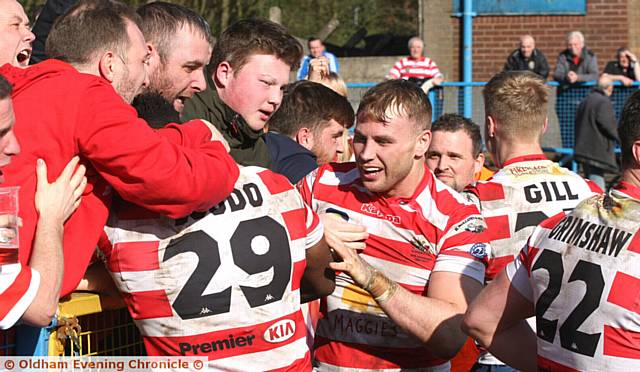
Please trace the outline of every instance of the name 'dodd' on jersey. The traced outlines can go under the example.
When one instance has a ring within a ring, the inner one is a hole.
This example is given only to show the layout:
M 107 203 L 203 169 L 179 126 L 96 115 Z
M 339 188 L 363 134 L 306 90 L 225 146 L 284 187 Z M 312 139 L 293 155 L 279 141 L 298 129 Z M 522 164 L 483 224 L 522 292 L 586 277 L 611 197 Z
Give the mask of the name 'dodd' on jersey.
M 255 207 L 259 207 L 263 205 L 264 200 L 259 188 L 255 183 L 247 183 L 240 189 L 235 188 L 232 192 L 226 199 L 210 209 L 208 212 L 195 212 L 191 214 L 191 217 L 197 220 L 203 218 L 207 213 L 211 213 L 214 215 L 219 215 L 224 213 L 227 211 L 234 212 L 242 210 L 248 206 Z M 177 225 L 186 222 L 186 218 L 177 220 Z
M 575 200 L 579 199 L 579 195 L 572 192 L 567 181 L 562 181 L 560 187 L 556 181 L 544 181 L 539 183 L 535 183 L 524 187 L 524 192 L 526 200 L 530 203 L 538 203 L 544 201 L 554 201 Z

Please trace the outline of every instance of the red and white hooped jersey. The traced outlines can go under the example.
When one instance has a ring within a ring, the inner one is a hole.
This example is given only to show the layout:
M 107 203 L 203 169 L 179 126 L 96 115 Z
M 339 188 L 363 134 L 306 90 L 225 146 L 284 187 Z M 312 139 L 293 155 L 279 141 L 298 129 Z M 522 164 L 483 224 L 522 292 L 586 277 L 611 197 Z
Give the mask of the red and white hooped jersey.
M 230 371 L 287 370 L 295 371 L 311 369 L 309 348 L 306 343 L 306 328 L 300 309 L 300 283 L 306 264 L 306 249 L 313 247 L 322 239 L 323 229 L 318 217 L 303 201 L 301 196 L 284 177 L 259 167 L 241 167 L 240 176 L 231 195 L 222 203 L 205 213 L 195 213 L 181 220 L 148 215 L 128 204 L 113 212 L 105 229 L 109 242 L 100 245 L 108 267 L 128 306 L 130 312 L 143 337 L 148 355 L 206 356 L 210 359 L 210 369 Z
M 416 295 L 426 295 L 430 274 L 439 271 L 460 273 L 482 282 L 490 248 L 480 233 L 485 227 L 484 222 L 473 204 L 435 178 L 428 168 L 412 198 L 384 198 L 369 192 L 362 184 L 358 170 L 353 162 L 323 166 L 305 178 L 300 186 L 304 197 L 317 213 L 338 213 L 350 222 L 366 226 L 369 234 L 365 249 L 360 253 L 361 257 L 385 275 Z M 336 273 L 336 290 L 323 301 L 321 308 L 324 316 L 317 323 L 314 357 L 319 370 L 398 370 L 427 369 L 432 370 L 449 369 L 449 363 L 431 354 L 417 339 L 405 332 L 389 319 L 369 294 L 358 286 L 344 273 Z
M 40 282 L 40 276 L 37 271 L 27 266 L 17 263 L 0 264 L 0 329 L 7 329 L 13 326 L 22 316 L 34 299 L 37 293 Z
M 547 159 L 543 154 L 518 157 L 504 163 L 503 168 L 496 172 L 490 180 L 477 182 L 475 186 L 466 190 L 477 203 L 488 227 L 487 231 L 492 249 L 492 254 L 487 272 L 487 281 L 493 279 L 518 254 L 537 225 L 546 219 L 571 210 L 581 201 L 603 191 L 592 182 L 584 179 L 577 174 Z
M 584 201 L 565 217 L 560 215 L 543 222 L 534 232 L 529 241 L 516 260 L 507 266 L 507 273 L 514 288 L 531 300 L 535 307 L 538 341 L 538 364 L 540 370 L 567 371 L 639 371 L 640 365 L 640 189 L 622 182 L 607 195 L 598 195 Z
M 407 79 L 411 78 L 422 79 L 430 79 L 442 75 L 442 74 L 434 61 L 427 57 L 423 57 L 416 59 L 409 57 L 405 57 L 396 62 L 389 73 L 389 77 L 396 79 Z

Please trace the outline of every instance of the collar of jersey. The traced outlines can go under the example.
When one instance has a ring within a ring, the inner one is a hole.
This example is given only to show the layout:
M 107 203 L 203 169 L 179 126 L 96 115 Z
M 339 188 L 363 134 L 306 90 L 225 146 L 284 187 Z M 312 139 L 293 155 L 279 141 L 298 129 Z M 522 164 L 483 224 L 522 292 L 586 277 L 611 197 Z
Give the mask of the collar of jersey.
M 515 163 L 522 162 L 533 161 L 548 160 L 548 158 L 543 154 L 529 154 L 531 155 L 527 155 L 515 157 L 508 160 L 503 163 L 503 168 L 509 165 L 511 165 Z
M 640 188 L 628 182 L 624 181 L 620 181 L 614 188 L 614 189 L 619 191 L 635 199 L 636 199 L 640 200 Z

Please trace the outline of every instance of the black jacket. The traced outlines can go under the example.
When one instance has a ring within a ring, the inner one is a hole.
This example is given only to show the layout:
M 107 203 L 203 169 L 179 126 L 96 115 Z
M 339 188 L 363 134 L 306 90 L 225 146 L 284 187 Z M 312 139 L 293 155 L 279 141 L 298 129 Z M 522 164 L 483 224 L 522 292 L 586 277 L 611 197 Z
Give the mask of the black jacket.
M 269 150 L 271 158 L 271 170 L 287 177 L 290 182 L 295 185 L 308 174 L 318 167 L 315 155 L 304 147 L 292 139 L 279 133 L 273 132 L 269 132 L 264 135 L 265 141 Z
M 181 116 L 183 122 L 193 119 L 203 119 L 212 123 L 222 134 L 229 144 L 231 157 L 239 164 L 247 166 L 260 166 L 269 169 L 271 162 L 269 152 L 263 137 L 263 131 L 254 131 L 241 116 L 223 102 L 218 95 L 210 74 L 205 71 L 207 87 L 204 91 L 197 93 L 190 99 L 186 101 Z
M 548 62 L 544 54 L 539 49 L 535 48 L 530 58 L 525 58 L 519 49 L 514 50 L 508 57 L 504 67 L 504 71 L 519 71 L 526 70 L 534 72 L 546 80 L 550 70 Z
M 618 172 L 618 168 L 614 152 L 616 142 L 619 142 L 617 131 L 617 126 L 612 103 L 610 99 L 601 90 L 595 89 L 580 103 L 576 114 L 574 156 L 575 160 L 581 163 L 585 163 L 614 173 Z

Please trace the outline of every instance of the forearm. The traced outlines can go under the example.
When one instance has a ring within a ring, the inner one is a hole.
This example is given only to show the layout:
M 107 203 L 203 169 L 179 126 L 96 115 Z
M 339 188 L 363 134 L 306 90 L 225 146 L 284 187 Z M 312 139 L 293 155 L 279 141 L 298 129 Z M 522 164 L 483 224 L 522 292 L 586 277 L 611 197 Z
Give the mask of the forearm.
M 456 354 L 466 341 L 466 337 L 460 328 L 465 308 L 439 299 L 420 296 L 410 292 L 378 273 L 376 273 L 369 291 L 389 317 L 399 326 L 416 337 L 428 347 L 431 352 L 443 359 L 450 359 Z M 380 297 L 385 295 L 386 290 L 392 292 L 388 299 L 380 301 Z
M 26 322 L 34 325 L 43 326 L 49 324 L 57 309 L 64 268 L 63 253 L 63 228 L 62 223 L 53 221 L 46 216 L 41 216 L 38 221 L 35 236 L 32 256 L 29 265 L 40 273 L 41 279 L 37 294 L 34 300 L 28 308 L 22 318 Z
M 508 329 L 500 330 L 492 337 L 488 334 L 480 335 L 476 340 L 500 360 L 512 367 L 522 371 L 535 371 L 537 368 L 536 356 L 537 342 L 536 335 L 526 321 L 527 320 L 523 320 Z M 513 347 L 515 342 L 518 347 Z

